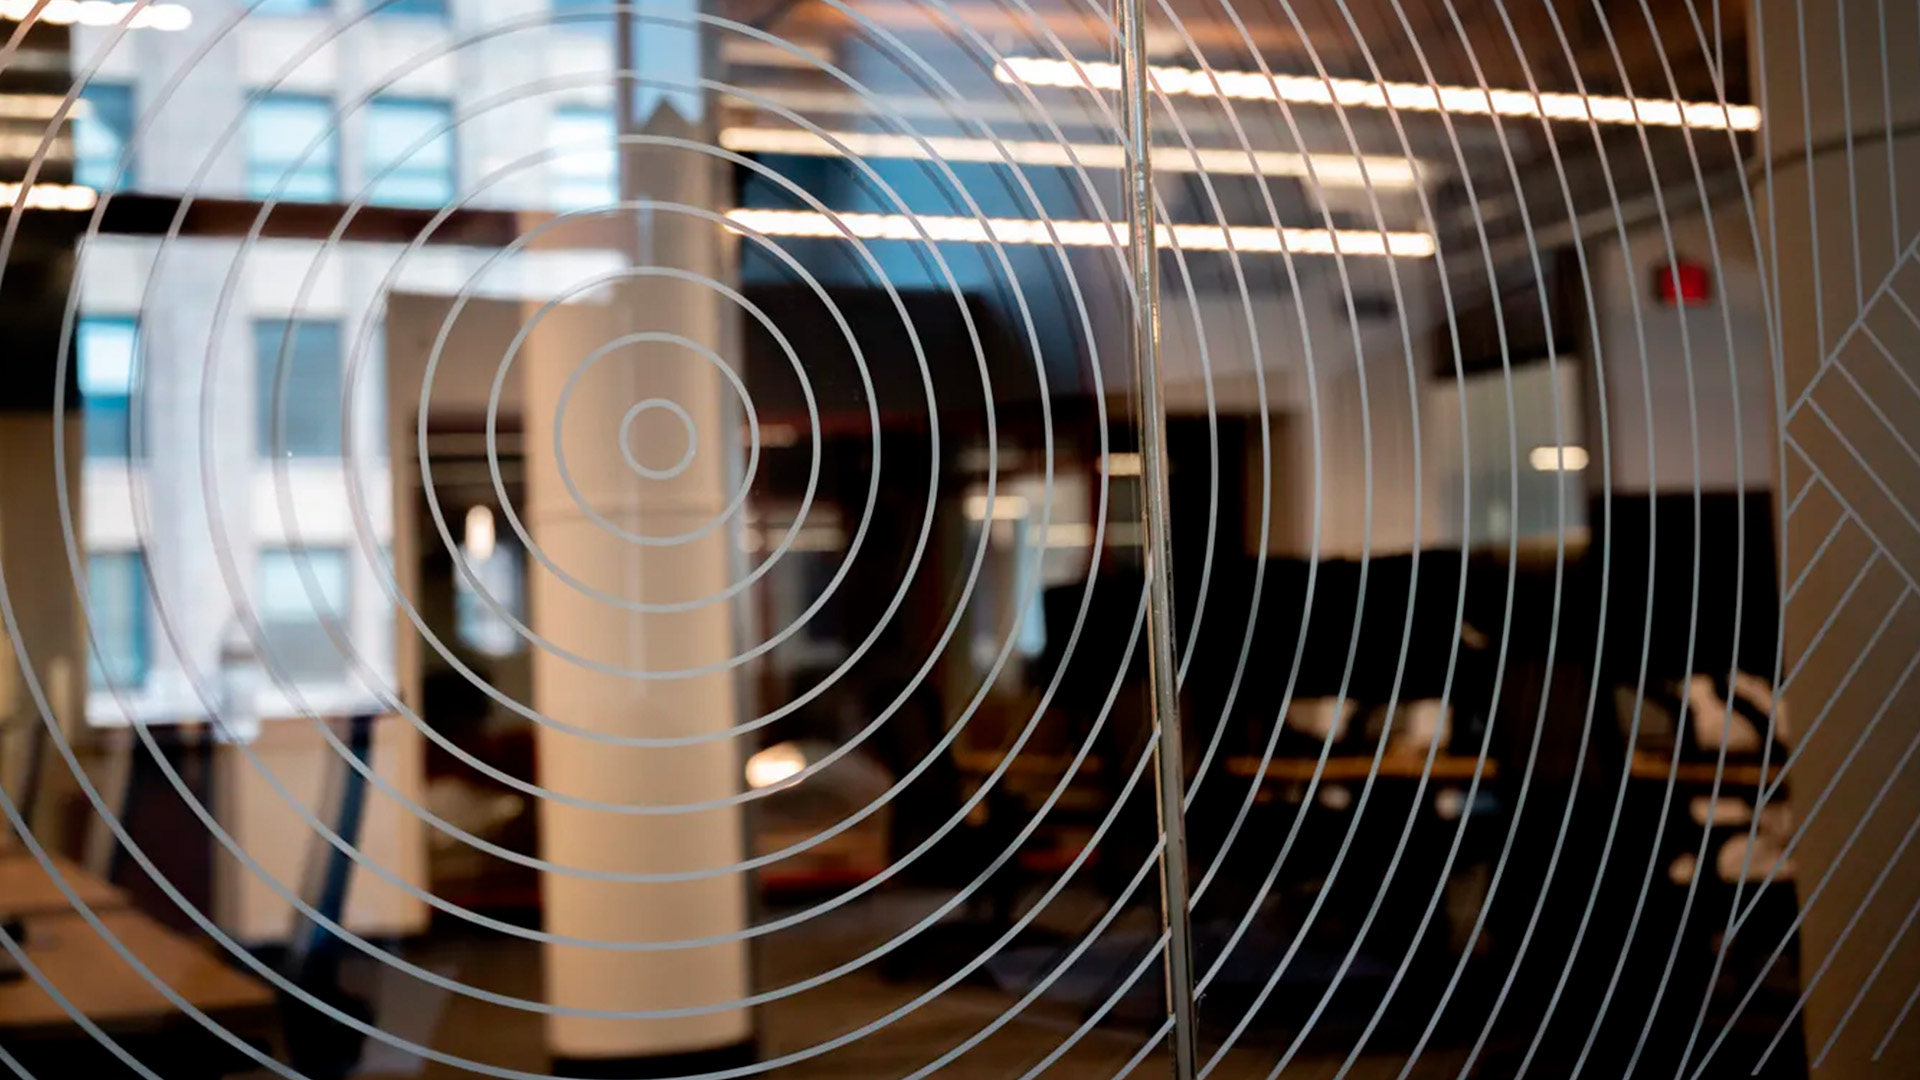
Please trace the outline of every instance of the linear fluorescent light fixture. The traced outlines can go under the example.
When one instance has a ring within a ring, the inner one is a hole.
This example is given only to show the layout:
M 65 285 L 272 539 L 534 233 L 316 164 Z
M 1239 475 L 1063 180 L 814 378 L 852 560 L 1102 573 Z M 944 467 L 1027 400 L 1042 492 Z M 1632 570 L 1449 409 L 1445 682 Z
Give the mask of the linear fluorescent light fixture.
M 1118 170 L 1125 166 L 1125 148 L 1118 144 L 1070 144 L 1044 141 L 994 140 L 974 137 L 894 135 L 856 132 L 815 133 L 807 130 L 761 127 L 723 128 L 719 141 L 724 148 L 741 153 L 769 153 L 801 156 L 923 160 L 975 163 L 1010 163 L 1027 166 Z M 1153 152 L 1154 169 L 1166 172 L 1308 178 L 1328 186 L 1407 190 L 1419 185 L 1418 171 L 1407 158 L 1379 155 L 1302 154 L 1289 152 L 1161 147 Z
M 1563 446 L 1536 446 L 1529 452 L 1529 463 L 1534 470 L 1540 472 L 1581 472 L 1589 465 L 1589 456 L 1586 448 L 1571 445 Z
M 1477 115 L 1720 130 L 1755 131 L 1761 126 L 1760 110 L 1756 106 L 1549 92 L 1537 94 L 1529 91 L 1310 77 L 1239 71 L 1205 71 L 1172 67 L 1151 67 L 1148 74 L 1159 91 L 1168 95 L 1313 105 Z M 1123 83 L 1119 64 L 1040 58 L 1009 58 L 995 65 L 997 80 L 1034 86 L 1118 90 Z
M 59 111 L 63 103 L 68 105 L 67 118 L 72 118 L 87 115 L 88 102 L 83 98 L 76 98 L 68 104 L 61 94 L 8 93 L 0 95 L 0 119 L 11 120 L 51 120 Z
M 25 205 L 28 209 L 83 211 L 93 210 L 99 199 L 96 189 L 79 185 L 52 183 L 36 183 L 27 190 Z M 0 182 L 0 213 L 10 212 L 20 200 L 21 183 Z
M 110 0 L 49 0 L 38 13 L 34 14 L 35 0 L 0 0 L 0 19 L 17 22 L 36 21 L 54 25 L 75 25 L 105 27 L 117 26 L 132 13 L 129 25 L 133 28 L 178 31 L 188 28 L 193 22 L 192 12 L 184 5 L 172 3 L 155 3 L 139 8 L 133 3 L 117 3 Z
M 1018 495 L 999 495 L 990 499 L 985 495 L 971 495 L 966 499 L 965 512 L 968 519 L 974 521 L 987 521 L 1020 520 L 1029 516 L 1030 509 L 1027 499 Z
M 1092 545 L 1095 535 L 1095 525 L 1085 522 L 1055 522 L 1048 525 L 1045 536 L 1045 546 L 1050 549 L 1086 549 Z M 1139 522 L 1118 521 L 1109 523 L 1105 533 L 1104 542 L 1108 548 L 1142 546 L 1143 528 Z
M 766 236 L 918 241 L 924 237 L 939 242 L 1090 247 L 1125 246 L 1129 231 L 1124 224 L 1081 220 L 985 219 L 972 217 L 859 213 L 830 215 L 817 212 L 763 209 L 734 209 L 727 214 L 730 221 Z M 1189 251 L 1221 251 L 1323 255 L 1430 257 L 1435 253 L 1435 239 L 1427 233 L 1244 226 L 1174 225 L 1156 229 L 1158 246 Z
M 803 771 L 807 764 L 806 755 L 795 743 L 780 743 L 758 751 L 747 760 L 744 769 L 745 779 L 749 787 L 756 790 L 772 787 L 790 779 Z
M 23 161 L 41 157 L 43 161 L 69 161 L 72 157 L 71 141 L 63 136 L 49 137 L 40 133 L 0 133 L 0 158 Z
M 462 545 L 466 559 L 476 562 L 485 562 L 491 559 L 497 548 L 497 539 L 495 519 L 490 507 L 476 504 L 468 509 L 465 519 L 464 537 Z

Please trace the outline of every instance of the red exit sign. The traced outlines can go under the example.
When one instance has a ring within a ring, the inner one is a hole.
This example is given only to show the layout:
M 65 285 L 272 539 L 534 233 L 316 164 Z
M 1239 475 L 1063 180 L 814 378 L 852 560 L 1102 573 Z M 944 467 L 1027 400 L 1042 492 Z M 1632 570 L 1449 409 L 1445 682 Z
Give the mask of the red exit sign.
M 1713 279 L 1711 271 L 1702 265 L 1681 260 L 1655 267 L 1653 282 L 1654 299 L 1664 307 L 1694 307 L 1709 304 L 1713 298 Z

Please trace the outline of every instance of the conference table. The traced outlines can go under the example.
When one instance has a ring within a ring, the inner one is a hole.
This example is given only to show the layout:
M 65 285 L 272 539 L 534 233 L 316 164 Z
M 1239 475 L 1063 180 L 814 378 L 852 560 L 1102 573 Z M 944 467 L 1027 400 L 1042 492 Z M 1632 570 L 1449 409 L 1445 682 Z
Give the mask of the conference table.
M 1460 754 L 1438 754 L 1429 762 L 1425 751 L 1390 750 L 1376 762 L 1371 755 L 1337 754 L 1323 761 L 1314 757 L 1273 757 L 1264 762 L 1256 756 L 1236 755 L 1222 759 L 1225 774 L 1242 778 L 1262 777 L 1266 782 L 1305 782 L 1317 777 L 1324 782 L 1351 783 L 1374 779 L 1393 781 L 1427 779 L 1432 782 L 1451 783 L 1493 779 L 1501 773 L 1501 761 Z M 1713 783 L 1716 775 L 1722 788 L 1752 788 L 1777 781 L 1784 769 L 1779 761 L 1771 763 L 1763 775 L 1759 764 L 1734 760 L 1718 766 L 1712 759 L 1674 761 L 1666 754 L 1637 751 L 1629 764 L 1629 777 L 1639 783 L 1672 781 L 1681 785 L 1695 786 Z M 1073 768 L 1071 754 L 1023 752 L 1009 761 L 1001 751 L 970 749 L 953 752 L 962 773 L 979 779 L 1003 767 L 1009 777 L 1053 779 Z M 1089 756 L 1082 761 L 1075 775 L 1089 777 L 1101 775 L 1104 765 L 1098 757 Z
M 22 849 L 14 848 L 0 853 L 0 918 L 33 916 L 71 912 L 75 907 L 54 877 L 39 860 Z M 59 876 L 84 905 L 97 910 L 115 910 L 128 907 L 127 897 L 123 891 L 66 859 L 54 855 L 50 860 Z
M 53 864 L 100 925 L 77 909 L 37 858 L 19 849 L 0 855 L 0 916 L 23 928 L 22 952 L 54 992 L 29 976 L 0 980 L 0 1046 L 26 1063 L 34 1075 L 129 1075 L 95 1033 L 87 1031 L 76 1017 L 83 1017 L 132 1056 L 163 1076 L 219 1076 L 244 1066 L 239 1054 L 189 1014 L 186 1007 L 200 1011 L 209 1022 L 259 1046 L 267 1042 L 275 1026 L 275 996 L 265 984 L 225 962 L 221 956 L 130 907 L 125 892 L 63 858 Z

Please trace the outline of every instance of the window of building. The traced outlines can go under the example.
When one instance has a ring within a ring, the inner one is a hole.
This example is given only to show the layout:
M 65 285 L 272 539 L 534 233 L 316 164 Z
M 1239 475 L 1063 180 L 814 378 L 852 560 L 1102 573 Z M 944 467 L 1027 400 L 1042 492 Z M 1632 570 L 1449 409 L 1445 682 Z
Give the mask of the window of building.
M 90 685 L 96 688 L 132 689 L 144 684 L 148 669 L 145 568 L 139 552 L 92 553 L 87 562 L 87 615 L 92 641 L 89 666 Z
M 339 324 L 331 320 L 303 319 L 263 319 L 254 323 L 258 445 L 263 455 L 299 458 L 332 457 L 341 455 L 343 417 L 341 335 Z
M 603 34 L 611 38 L 615 14 L 613 0 L 550 0 L 551 13 L 558 19 L 565 19 L 556 23 L 563 28 L 596 35 Z
M 551 206 L 559 210 L 576 210 L 610 206 L 617 201 L 616 125 L 610 108 L 571 106 L 557 110 L 549 127 L 549 148 L 557 154 L 548 161 Z
M 297 549 L 276 547 L 262 549 L 258 555 L 254 602 L 263 640 L 258 658 L 268 675 L 300 683 L 336 681 L 346 672 L 346 657 L 323 621 L 331 618 L 342 635 L 350 613 L 351 579 L 348 553 L 344 548 L 308 547 Z
M 485 656 L 502 657 L 525 652 L 526 640 L 508 619 L 525 621 L 524 555 L 513 532 L 497 535 L 492 507 L 477 504 L 467 510 L 463 539 L 457 556 L 465 568 L 454 567 L 456 631 L 462 643 Z
M 323 202 L 337 200 L 339 188 L 338 165 L 338 134 L 331 104 L 326 98 L 298 95 L 269 95 L 256 100 L 249 110 L 246 134 L 248 192 L 255 198 L 264 199 L 277 193 L 282 200 Z
M 365 167 L 367 180 L 371 183 L 370 202 L 392 205 L 438 207 L 452 201 L 455 191 L 455 149 L 452 128 L 452 108 L 448 102 L 416 99 L 382 98 L 370 102 L 365 119 Z
M 84 107 L 78 110 L 72 124 L 75 183 L 104 191 L 133 186 L 135 164 L 129 159 L 123 170 L 121 161 L 131 142 L 135 116 L 133 89 L 128 85 L 88 83 L 80 95 Z
M 260 0 L 252 13 L 266 15 L 300 15 L 325 13 L 331 10 L 332 6 L 331 0 Z
M 368 6 L 374 8 L 376 15 L 393 15 L 444 19 L 448 13 L 448 5 L 446 0 L 390 0 L 384 3 L 379 0 L 368 0 Z
M 76 332 L 74 358 L 82 401 L 85 452 L 90 459 L 132 458 L 139 457 L 132 427 L 132 392 L 139 352 L 137 320 L 130 316 L 85 316 L 80 319 Z

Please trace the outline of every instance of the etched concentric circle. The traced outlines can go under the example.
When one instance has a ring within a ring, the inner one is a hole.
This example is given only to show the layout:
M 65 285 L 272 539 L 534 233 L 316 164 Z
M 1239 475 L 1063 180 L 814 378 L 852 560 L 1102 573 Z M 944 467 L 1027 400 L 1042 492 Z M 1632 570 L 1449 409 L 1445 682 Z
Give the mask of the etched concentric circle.
M 669 399 L 649 398 L 632 405 L 622 417 L 618 432 L 620 457 L 635 473 L 649 480 L 670 480 L 682 473 L 692 462 L 697 449 L 698 431 L 696 423 L 684 407 Z M 633 420 L 656 409 L 679 420 L 687 447 L 679 458 L 665 468 L 654 468 L 640 464 L 634 457 L 630 439 Z M 644 333 L 620 338 L 599 347 L 584 360 L 562 392 L 561 412 L 564 417 L 565 404 L 579 376 L 591 365 L 622 346 L 648 342 L 675 344 L 698 351 L 702 358 L 725 374 L 747 408 L 752 439 L 750 462 L 758 455 L 758 424 L 751 411 L 751 401 L 737 375 L 706 348 L 680 335 L 657 333 Z M 596 516 L 565 470 L 564 448 L 556 441 L 555 451 L 560 467 L 563 481 L 586 513 Z M 745 500 L 744 487 L 729 507 L 729 513 Z M 648 538 L 625 535 L 630 541 L 673 539 L 680 538 Z M 750 485 L 753 465 L 749 465 L 745 480 Z
M 1920 277 L 1912 268 L 1915 4 L 1353 5 L 922 3 L 157 3 L 20 6 L 0 75 L 0 323 L 17 358 L 0 405 L 0 614 L 17 669 L 0 738 L 0 949 L 0 1058 L 15 1075 L 586 1075 L 1180 1076 L 1899 1075 L 1914 1035 L 1911 713 Z
M 697 430 L 692 418 L 683 407 L 668 399 L 650 398 L 631 406 L 622 419 L 620 432 L 622 456 L 633 471 L 649 479 L 660 480 L 671 479 L 683 472 L 692 461 L 696 448 Z M 633 455 L 630 431 L 635 421 L 645 414 L 656 410 L 666 412 L 679 421 L 687 443 L 687 450 L 674 463 L 664 468 L 656 468 L 641 464 Z

